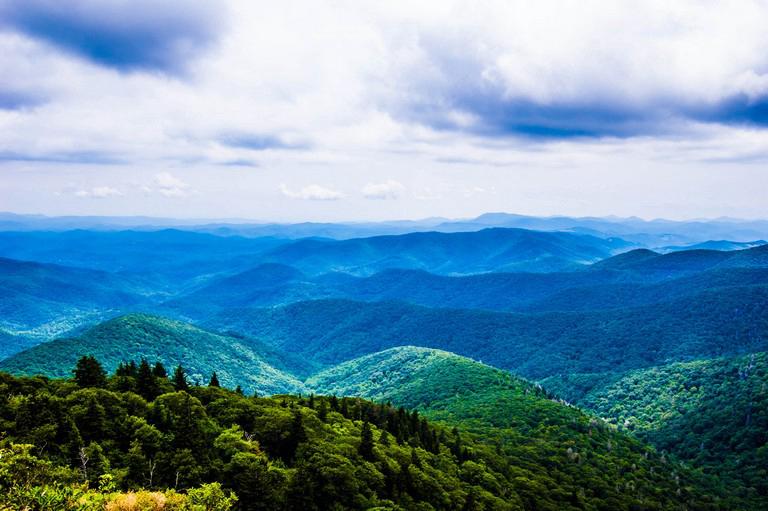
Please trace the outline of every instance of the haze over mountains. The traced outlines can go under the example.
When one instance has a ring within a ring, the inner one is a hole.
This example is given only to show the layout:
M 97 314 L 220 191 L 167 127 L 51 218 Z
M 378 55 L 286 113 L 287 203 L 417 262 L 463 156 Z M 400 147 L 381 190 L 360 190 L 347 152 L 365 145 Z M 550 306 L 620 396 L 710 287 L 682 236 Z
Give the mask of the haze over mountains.
M 691 504 L 703 493 L 722 509 L 761 509 L 768 501 L 768 488 L 764 483 L 768 419 L 763 390 L 768 384 L 764 352 L 768 351 L 768 248 L 760 222 L 644 222 L 632 219 L 542 219 L 494 214 L 466 222 L 408 223 L 322 226 L 338 238 L 293 238 L 318 226 L 143 226 L 133 231 L 109 219 L 11 219 L 18 230 L 0 231 L 0 372 L 66 378 L 81 355 L 94 355 L 110 373 L 129 358 L 185 367 L 191 383 L 205 383 L 215 371 L 222 385 L 252 394 L 332 394 L 361 397 L 417 409 L 432 420 L 473 433 L 482 442 L 495 442 L 507 460 L 551 491 L 518 490 L 542 497 L 521 507 L 560 509 L 585 487 L 584 501 L 622 498 L 634 469 L 638 505 L 667 507 L 672 494 Z M 669 465 L 686 483 L 659 482 L 664 449 L 689 465 Z M 548 451 L 569 467 L 555 478 L 543 468 Z M 432 225 L 445 232 L 387 233 Z M 376 231 L 374 237 L 350 238 L 353 229 Z M 692 248 L 670 246 L 670 240 L 698 244 Z M 601 458 L 615 468 L 601 473 Z M 65 230 L 74 225 L 96 229 Z M 673 418 L 662 410 L 673 407 Z

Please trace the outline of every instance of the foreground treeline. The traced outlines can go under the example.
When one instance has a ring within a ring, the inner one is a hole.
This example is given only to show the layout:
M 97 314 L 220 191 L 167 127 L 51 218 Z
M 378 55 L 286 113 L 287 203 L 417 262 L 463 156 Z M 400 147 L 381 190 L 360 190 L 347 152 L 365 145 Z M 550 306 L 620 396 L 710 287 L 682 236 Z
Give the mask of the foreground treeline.
M 567 474 L 555 460 L 566 454 L 574 472 L 583 461 L 579 453 L 562 445 L 540 446 L 552 456 L 543 468 L 548 475 L 538 480 L 529 466 L 536 459 L 513 461 L 501 444 L 480 442 L 459 431 L 431 424 L 416 412 L 355 398 L 279 396 L 266 398 L 220 388 L 214 373 L 208 386 L 189 386 L 181 367 L 169 372 L 161 364 L 125 363 L 109 378 L 95 359 L 83 356 L 74 372 L 75 379 L 17 378 L 0 372 L 0 429 L 3 433 L 0 456 L 0 509 L 59 510 L 168 510 L 395 509 L 444 510 L 564 509 L 723 509 L 700 491 L 661 471 L 645 473 L 628 460 L 622 467 L 606 466 L 605 471 L 618 470 L 632 479 L 613 491 L 571 490 L 556 481 Z M 659 497 L 638 505 L 634 486 L 657 484 Z
M 95 361 L 83 360 L 77 367 L 75 380 L 49 380 L 42 378 L 17 378 L 0 373 L 0 428 L 5 434 L 0 461 L 0 502 L 9 509 L 229 509 L 367 509 L 373 507 L 415 509 L 522 509 L 520 497 L 513 492 L 510 475 L 502 460 L 456 432 L 433 426 L 416 413 L 357 399 L 329 397 L 250 397 L 215 386 L 189 387 L 180 371 L 168 379 L 162 366 L 124 365 L 115 376 L 106 379 Z

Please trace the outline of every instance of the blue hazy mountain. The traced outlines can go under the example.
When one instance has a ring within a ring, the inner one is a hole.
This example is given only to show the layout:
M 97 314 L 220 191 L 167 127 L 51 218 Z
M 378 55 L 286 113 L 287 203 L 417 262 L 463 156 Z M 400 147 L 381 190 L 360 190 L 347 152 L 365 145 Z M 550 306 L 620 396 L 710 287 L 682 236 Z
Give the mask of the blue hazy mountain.
M 244 219 L 178 219 L 143 217 L 49 217 L 41 215 L 18 215 L 10 213 L 0 213 L 0 231 L 63 231 L 76 229 L 99 230 L 139 230 L 148 231 L 172 228 L 227 236 L 270 237 L 293 239 L 308 237 L 320 237 L 343 239 L 426 231 L 449 232 L 470 232 L 492 227 L 518 228 L 545 231 L 566 231 L 608 237 L 619 237 L 647 247 L 661 249 L 665 247 L 690 245 L 715 240 L 729 240 L 735 242 L 749 242 L 768 238 L 768 220 L 743 220 L 726 218 L 682 221 L 673 221 L 661 219 L 647 220 L 634 217 L 570 217 L 564 216 L 538 217 L 505 213 L 487 213 L 471 219 L 454 220 L 442 218 L 396 221 L 319 223 L 315 222 L 287 223 L 262 223 Z
M 170 229 L 156 231 L 96 231 L 80 230 L 56 232 L 0 232 L 0 256 L 18 259 L 137 275 L 154 284 L 158 289 L 177 290 L 193 284 L 207 276 L 249 267 L 254 256 L 282 242 L 273 238 L 246 238 L 234 236 L 221 236 Z
M 444 307 L 515 311 L 560 311 L 617 308 L 649 304 L 719 288 L 768 284 L 768 250 L 760 247 L 736 252 L 719 252 L 699 250 L 663 255 L 644 249 L 634 250 L 609 258 L 577 271 L 541 273 L 489 273 L 461 276 L 438 275 L 421 270 L 388 269 L 366 277 L 358 277 L 339 272 L 310 276 L 292 267 L 274 263 L 260 265 L 247 271 L 220 278 L 188 294 L 175 298 L 164 305 L 164 310 L 199 320 L 221 309 L 280 305 L 298 301 L 326 298 L 342 298 L 366 301 L 395 300 L 432 307 Z
M 263 262 L 272 262 L 289 265 L 311 274 L 339 271 L 360 275 L 367 275 L 389 268 L 421 269 L 440 274 L 465 274 L 498 271 L 524 271 L 547 272 L 573 268 L 600 260 L 630 247 L 629 243 L 617 238 L 600 238 L 593 236 L 554 232 L 549 233 L 517 229 L 485 229 L 477 232 L 461 233 L 444 233 L 432 232 L 342 240 L 302 240 L 274 248 L 259 258 Z
M 142 280 L 102 271 L 0 258 L 0 327 L 9 337 L 0 344 L 0 358 L 29 345 L 66 332 L 85 324 L 97 322 L 122 310 L 129 309 L 153 302 L 156 298 L 152 289 Z
M 663 253 L 686 250 L 693 250 L 697 249 L 725 251 L 740 250 L 757 247 L 768 244 L 765 240 L 746 241 L 742 242 L 726 240 L 710 240 L 689 245 L 679 246 L 674 246 L 662 247 L 656 250 Z

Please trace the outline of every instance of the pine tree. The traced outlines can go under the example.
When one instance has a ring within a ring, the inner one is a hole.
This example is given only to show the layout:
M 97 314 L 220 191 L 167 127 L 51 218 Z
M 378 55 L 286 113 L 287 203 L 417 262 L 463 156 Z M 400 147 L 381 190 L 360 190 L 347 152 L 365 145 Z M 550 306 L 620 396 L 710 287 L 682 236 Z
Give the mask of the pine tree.
M 157 361 L 154 366 L 152 370 L 152 373 L 155 378 L 167 378 L 167 372 L 163 364 L 159 361 Z
M 244 394 L 242 387 L 238 384 L 235 389 L 235 393 L 236 393 L 241 396 L 245 395 Z
M 104 387 L 106 384 L 106 373 L 102 366 L 94 356 L 93 355 L 83 356 L 79 359 L 75 368 L 73 371 L 76 384 L 81 387 Z
M 149 364 L 146 359 L 142 358 L 137 374 L 137 381 L 136 385 L 137 391 L 140 395 L 149 401 L 154 399 L 158 394 L 158 389 L 156 381 Z
M 189 385 L 187 381 L 185 372 L 182 366 L 178 365 L 175 369 L 172 379 L 172 383 L 176 391 L 189 391 Z
M 320 403 L 318 409 L 318 418 L 323 422 L 325 422 L 327 418 L 328 410 L 328 405 L 327 400 L 321 398 Z
M 299 410 L 294 410 L 293 417 L 287 436 L 285 440 L 282 454 L 282 458 L 286 461 L 290 461 L 294 459 L 299 445 L 307 441 L 307 435 L 303 423 L 303 416 Z
M 375 459 L 373 449 L 374 444 L 373 435 L 370 424 L 366 419 L 363 423 L 361 431 L 361 441 L 358 450 L 359 454 L 367 461 L 372 461 Z
M 209 387 L 220 387 L 220 385 L 216 372 L 214 371 L 209 382 Z

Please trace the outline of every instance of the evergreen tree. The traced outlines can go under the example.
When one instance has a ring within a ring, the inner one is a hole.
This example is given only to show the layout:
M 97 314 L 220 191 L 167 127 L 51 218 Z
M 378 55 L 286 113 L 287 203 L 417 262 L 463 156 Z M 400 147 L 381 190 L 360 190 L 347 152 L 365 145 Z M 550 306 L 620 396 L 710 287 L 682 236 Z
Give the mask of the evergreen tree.
M 328 410 L 328 404 L 326 399 L 321 399 L 320 402 L 318 409 L 318 418 L 323 422 L 325 422 L 327 418 Z
M 158 389 L 156 381 L 149 364 L 146 359 L 142 358 L 137 374 L 137 381 L 136 385 L 137 391 L 141 396 L 148 400 L 153 400 L 158 394 Z
M 370 424 L 366 419 L 363 423 L 361 431 L 361 441 L 358 450 L 359 454 L 365 459 L 369 461 L 373 461 L 375 457 L 374 458 L 373 445 L 374 447 L 373 435 Z
M 176 391 L 189 391 L 189 385 L 187 381 L 185 372 L 182 366 L 178 365 L 175 369 L 172 379 L 172 383 Z
M 163 364 L 159 361 L 157 361 L 154 366 L 152 370 L 152 373 L 155 378 L 167 378 L 167 372 Z
M 74 375 L 74 379 L 78 386 L 83 387 L 104 387 L 106 384 L 106 373 L 102 366 L 94 356 L 93 355 L 83 356 L 79 359 L 75 368 L 73 371 Z
M 236 393 L 239 395 L 243 396 L 244 394 L 242 387 L 238 384 L 235 389 L 235 393 Z
M 220 387 L 220 385 L 216 372 L 214 371 L 209 382 L 209 387 Z
M 285 440 L 282 454 L 282 458 L 287 461 L 290 461 L 294 459 L 299 445 L 307 441 L 307 435 L 303 423 L 303 418 L 301 412 L 298 410 L 294 410 L 293 417 L 288 434 Z

